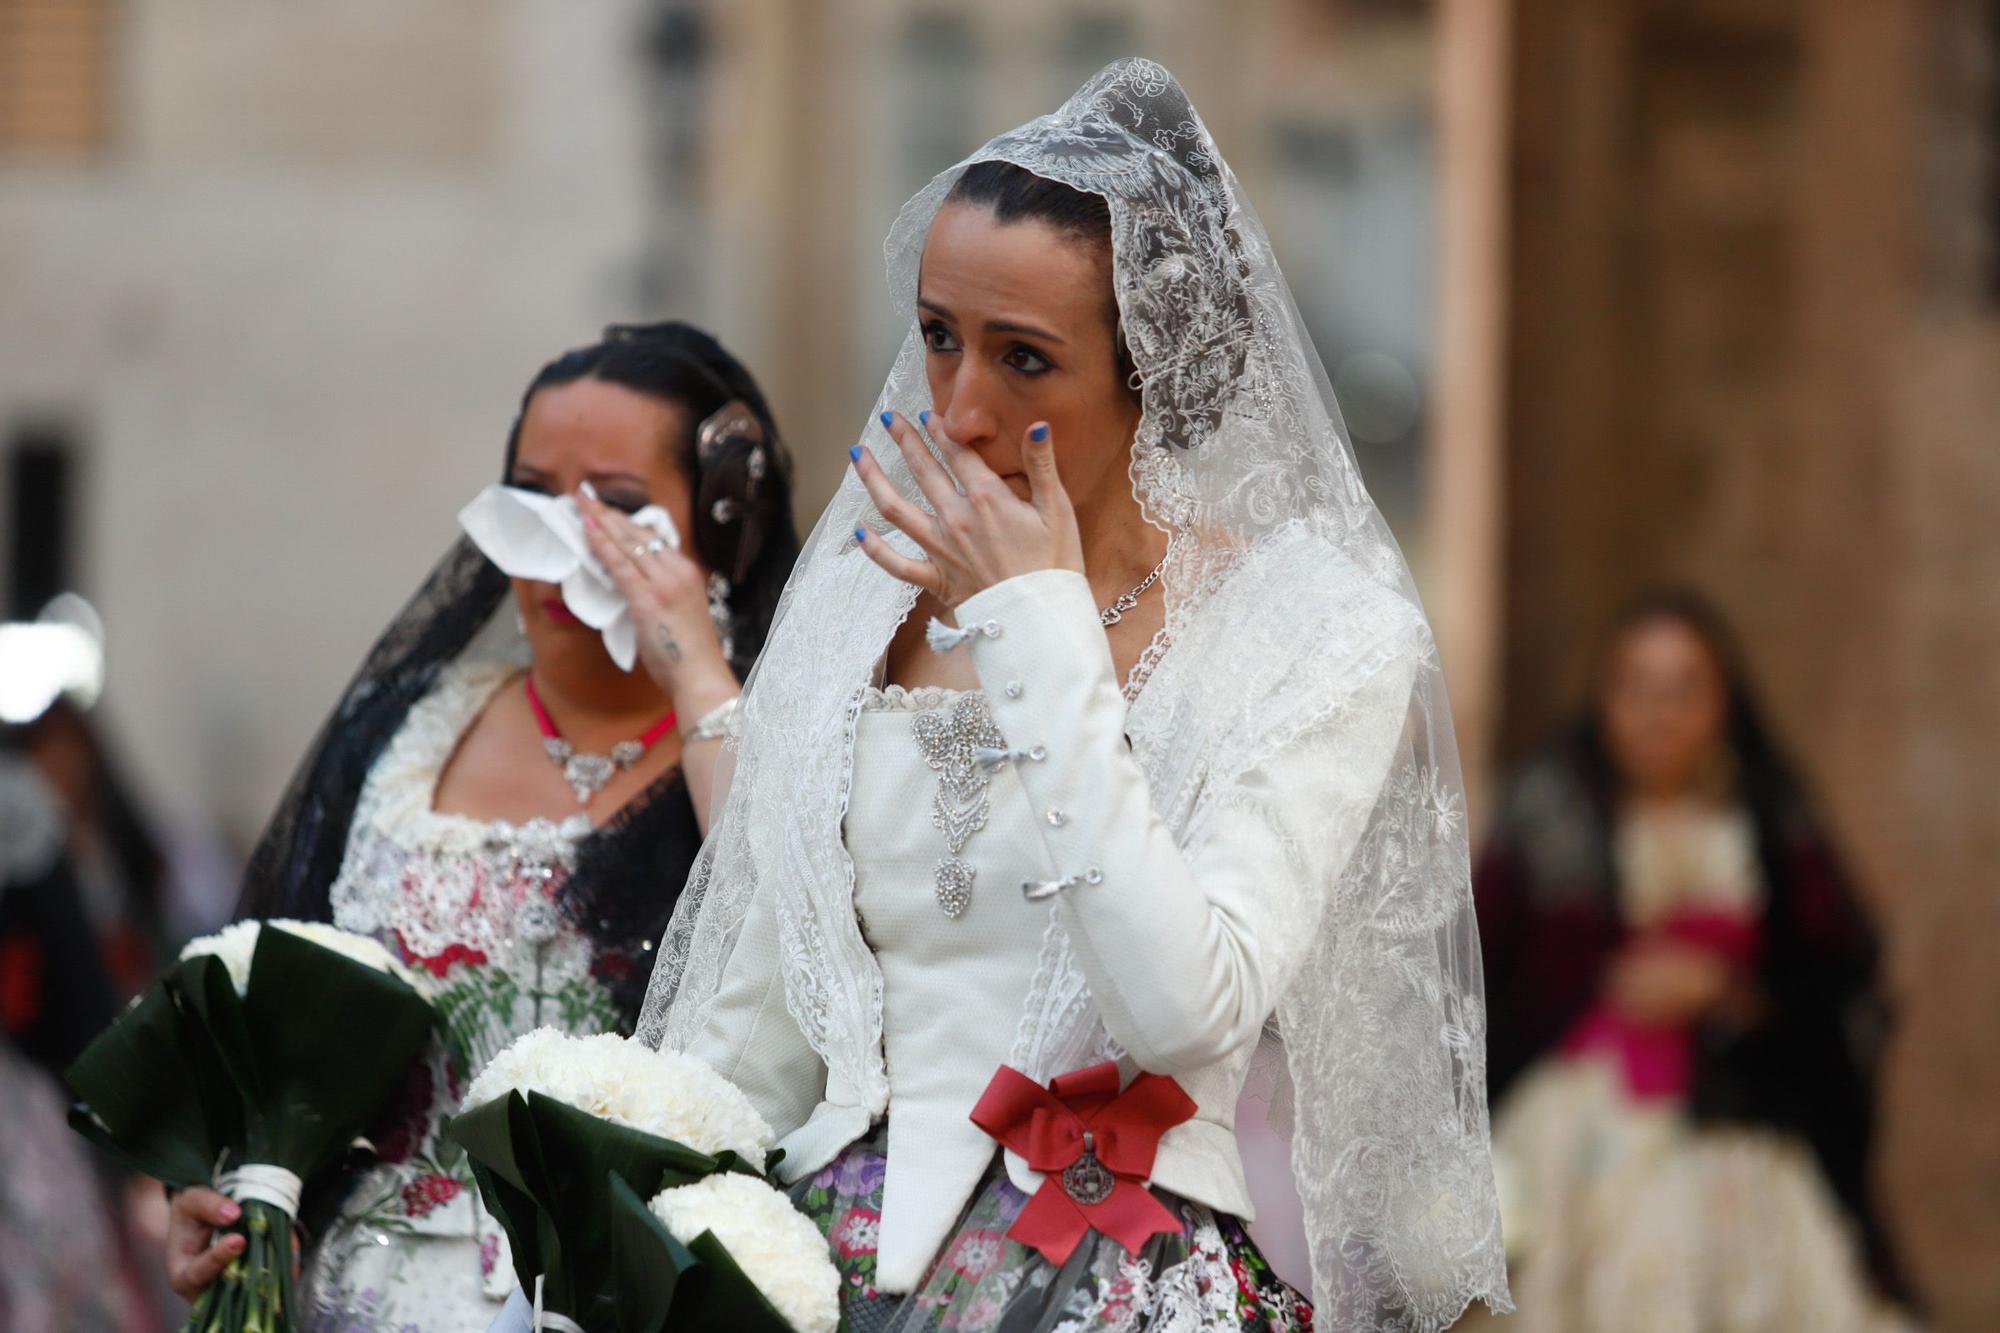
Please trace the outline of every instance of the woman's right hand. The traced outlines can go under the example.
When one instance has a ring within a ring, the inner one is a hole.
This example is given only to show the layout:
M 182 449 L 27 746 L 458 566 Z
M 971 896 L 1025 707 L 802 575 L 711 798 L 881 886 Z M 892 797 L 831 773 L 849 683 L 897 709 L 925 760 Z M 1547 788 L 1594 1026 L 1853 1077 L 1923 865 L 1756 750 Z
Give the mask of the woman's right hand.
M 1728 964 L 1711 952 L 1671 943 L 1648 942 L 1627 948 L 1613 963 L 1607 987 L 1613 1006 L 1631 1022 L 1646 1028 L 1678 1028 L 1698 1021 L 1729 996 L 1733 973 Z
M 581 489 L 575 498 L 585 521 L 586 541 L 627 603 L 635 627 L 639 656 L 648 672 L 689 721 L 741 689 L 727 661 L 709 609 L 706 571 L 686 554 L 664 544 L 657 534 Z
M 167 1276 L 170 1288 L 180 1298 L 192 1304 L 243 1251 L 247 1237 L 234 1231 L 217 1236 L 215 1232 L 240 1220 L 241 1207 L 218 1191 L 201 1187 L 192 1187 L 178 1191 L 171 1200 L 166 1249 Z

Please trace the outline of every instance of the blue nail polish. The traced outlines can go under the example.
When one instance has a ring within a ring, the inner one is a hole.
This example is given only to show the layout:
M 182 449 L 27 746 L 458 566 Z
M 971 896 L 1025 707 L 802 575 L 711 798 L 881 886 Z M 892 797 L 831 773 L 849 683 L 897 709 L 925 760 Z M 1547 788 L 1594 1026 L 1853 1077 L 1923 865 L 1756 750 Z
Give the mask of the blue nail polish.
M 866 528 L 858 526 L 855 530 L 855 538 L 858 544 L 865 544 L 866 536 Z
M 893 413 L 889 411 L 885 411 L 881 413 L 880 420 L 885 429 L 891 428 L 893 423 Z
M 919 422 L 927 426 L 928 425 L 931 413 L 927 408 L 919 412 Z
M 849 454 L 851 462 L 858 463 L 862 451 L 861 446 L 857 444 L 850 447 Z
M 1031 428 L 1030 437 L 1033 441 L 1038 443 L 1046 441 L 1049 436 L 1049 426 L 1045 423 L 1038 423 Z

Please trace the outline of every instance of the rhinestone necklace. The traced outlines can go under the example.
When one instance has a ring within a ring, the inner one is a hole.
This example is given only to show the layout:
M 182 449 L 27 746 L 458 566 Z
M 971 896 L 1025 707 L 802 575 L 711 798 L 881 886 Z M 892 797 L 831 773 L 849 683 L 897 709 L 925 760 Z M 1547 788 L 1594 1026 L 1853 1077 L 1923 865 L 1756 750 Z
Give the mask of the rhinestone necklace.
M 607 785 L 616 772 L 633 768 L 653 746 L 675 726 L 678 714 L 672 709 L 638 738 L 617 742 L 607 755 L 578 752 L 562 735 L 540 699 L 530 674 L 524 677 L 526 696 L 542 737 L 545 751 L 562 772 L 564 779 L 572 786 L 580 805 L 586 804 Z

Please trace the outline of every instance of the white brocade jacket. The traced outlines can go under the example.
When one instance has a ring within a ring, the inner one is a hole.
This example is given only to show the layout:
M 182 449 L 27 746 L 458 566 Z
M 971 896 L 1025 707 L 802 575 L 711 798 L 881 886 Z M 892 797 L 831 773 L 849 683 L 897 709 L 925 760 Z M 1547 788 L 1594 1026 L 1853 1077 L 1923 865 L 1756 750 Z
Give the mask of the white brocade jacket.
M 1418 659 L 1415 649 L 1372 675 L 1359 696 L 1248 772 L 1199 845 L 1183 852 L 1159 816 L 1125 735 L 1127 709 L 1086 579 L 1053 569 L 1016 577 L 979 593 L 956 609 L 959 625 L 984 627 L 966 645 L 982 687 L 978 695 L 871 690 L 856 726 L 844 840 L 853 868 L 853 909 L 881 971 L 888 1098 L 886 1172 L 876 1286 L 906 1292 L 918 1283 L 992 1161 L 998 1146 L 967 1118 L 998 1067 L 1007 1061 L 1042 952 L 1066 932 L 1127 1079 L 1143 1070 L 1175 1077 L 1200 1110 L 1161 1138 L 1152 1184 L 1247 1221 L 1253 1212 L 1234 1132 L 1234 1111 L 1262 1030 L 1299 966 L 1331 887 L 1362 834 L 1401 736 Z M 754 899 L 705 1025 L 689 1049 L 742 1087 L 779 1132 L 788 1180 L 816 1171 L 873 1127 L 863 1099 L 829 1082 L 826 1069 L 787 1009 L 776 914 L 764 896 Z M 982 707 L 1012 755 L 970 799 L 939 798 L 953 760 L 969 754 Z M 972 869 L 970 901 L 956 918 L 941 908 L 937 874 L 953 812 L 971 829 L 957 855 Z M 1041 1180 L 1010 1152 L 1005 1163 L 1014 1184 L 1032 1193 Z M 1060 884 L 1051 901 L 1027 901 L 1023 885 Z M 1297 899 L 1277 914 L 1258 905 L 1266 894 Z

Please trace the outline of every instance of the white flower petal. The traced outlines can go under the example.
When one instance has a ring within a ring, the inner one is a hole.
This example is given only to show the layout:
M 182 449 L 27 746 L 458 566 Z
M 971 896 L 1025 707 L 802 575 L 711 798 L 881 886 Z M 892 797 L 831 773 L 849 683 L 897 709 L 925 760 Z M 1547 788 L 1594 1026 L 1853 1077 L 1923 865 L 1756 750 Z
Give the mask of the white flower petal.
M 424 982 L 377 941 L 324 923 L 281 919 L 267 921 L 247 920 L 233 923 L 216 934 L 191 940 L 179 954 L 182 960 L 205 955 L 217 956 L 224 964 L 239 995 L 245 992 L 260 930 L 265 925 L 278 928 L 380 972 L 392 975 L 408 984 L 421 995 L 428 995 Z
M 686 1244 L 711 1231 L 754 1285 L 798 1333 L 833 1333 L 839 1322 L 840 1277 L 831 1260 L 828 1244 L 815 1223 L 795 1208 L 788 1197 L 762 1180 L 737 1173 L 725 1173 L 660 1193 L 648 1205 L 672 1234 Z
M 707 1154 L 734 1151 L 752 1165 L 762 1167 L 773 1138 L 772 1130 L 739 1089 L 694 1057 L 654 1049 L 609 1033 L 573 1038 L 550 1026 L 523 1035 L 496 1055 L 474 1080 L 462 1104 L 468 1110 L 514 1091 L 535 1091 L 607 1120 L 678 1142 Z

